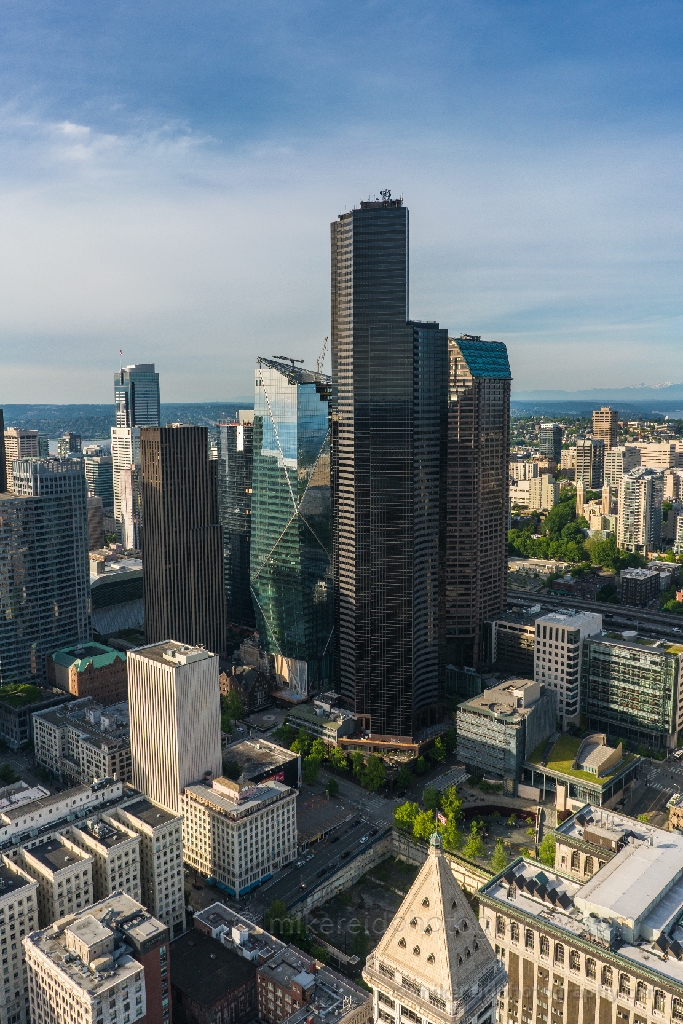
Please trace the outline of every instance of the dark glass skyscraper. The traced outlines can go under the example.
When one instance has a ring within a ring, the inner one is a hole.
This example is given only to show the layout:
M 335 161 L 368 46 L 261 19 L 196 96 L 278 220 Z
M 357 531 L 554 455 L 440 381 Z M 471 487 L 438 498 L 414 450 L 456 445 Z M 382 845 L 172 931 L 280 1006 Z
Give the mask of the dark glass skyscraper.
M 274 656 L 275 670 L 282 684 L 301 694 L 314 693 L 328 686 L 331 682 L 333 613 L 331 558 L 330 448 L 329 419 L 330 379 L 326 375 L 302 369 L 288 363 L 259 357 L 256 376 L 253 439 L 251 566 L 251 589 L 261 646 Z
M 6 459 L 5 450 L 4 427 L 4 417 L 3 410 L 0 408 L 0 494 L 7 491 Z
M 445 453 L 448 371 L 447 332 L 435 323 L 408 322 L 408 210 L 387 194 L 382 201 L 364 202 L 332 223 L 332 377 L 334 385 L 333 446 L 335 625 L 337 681 L 344 703 L 364 719 L 364 727 L 375 735 L 413 736 L 440 718 L 440 627 L 444 593 L 439 561 L 444 549 Z
M 154 364 L 136 364 L 121 369 L 115 376 L 116 428 L 127 427 L 160 426 L 160 398 L 159 375 L 155 370 Z
M 254 628 L 255 621 L 250 586 L 250 564 L 253 446 L 253 410 L 239 410 L 236 421 L 218 424 L 219 513 L 223 532 L 227 620 L 232 624 Z
M 187 644 L 205 646 L 210 652 L 223 653 L 225 646 L 226 628 L 222 530 L 218 516 L 217 462 L 208 458 L 208 433 L 206 427 L 177 424 L 173 426 L 140 428 L 141 487 L 144 516 L 142 539 L 146 640 L 150 644 L 172 639 Z
M 445 657 L 448 664 L 476 667 L 483 656 L 483 626 L 485 621 L 498 618 L 506 609 L 509 436 L 511 374 L 505 344 L 483 341 L 480 337 L 464 335 L 449 339 L 449 377 L 447 472 L 448 476 L 446 519 L 446 646 Z

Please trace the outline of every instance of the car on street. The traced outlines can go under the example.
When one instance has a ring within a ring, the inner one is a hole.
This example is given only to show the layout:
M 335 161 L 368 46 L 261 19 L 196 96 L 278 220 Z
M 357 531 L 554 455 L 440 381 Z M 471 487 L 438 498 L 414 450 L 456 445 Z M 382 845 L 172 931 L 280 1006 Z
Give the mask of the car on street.
M 341 837 L 337 836 L 334 836 L 330 838 L 329 842 L 332 843 L 336 843 L 339 839 Z
M 299 868 L 300 868 L 304 866 L 306 862 L 305 860 L 299 860 L 298 862 L 297 860 L 296 867 Z
M 350 854 L 350 850 L 345 850 L 341 855 L 342 858 L 347 858 Z
M 369 837 L 367 834 L 360 839 L 360 843 L 363 844 L 367 842 L 369 838 Z
M 379 828 L 373 828 L 370 832 L 369 834 L 371 837 L 377 835 L 379 830 L 377 829 Z
M 323 876 L 326 872 L 328 868 L 321 868 L 317 873 L 317 877 L 319 878 Z

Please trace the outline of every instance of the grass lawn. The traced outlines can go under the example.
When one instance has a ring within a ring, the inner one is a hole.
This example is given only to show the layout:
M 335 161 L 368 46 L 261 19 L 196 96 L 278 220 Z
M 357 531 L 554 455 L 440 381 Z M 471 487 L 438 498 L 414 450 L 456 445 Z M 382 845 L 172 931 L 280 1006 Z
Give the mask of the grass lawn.
M 14 708 L 20 708 L 42 699 L 43 695 L 43 691 L 38 687 L 27 684 L 12 684 L 4 687 L 0 687 L 0 700 L 4 701 Z

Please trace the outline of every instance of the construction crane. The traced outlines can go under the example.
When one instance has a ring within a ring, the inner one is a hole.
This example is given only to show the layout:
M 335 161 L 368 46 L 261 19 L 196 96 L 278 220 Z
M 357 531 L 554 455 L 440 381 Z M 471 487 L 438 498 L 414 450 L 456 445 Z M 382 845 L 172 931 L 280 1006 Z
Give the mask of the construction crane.
M 322 374 L 323 370 L 324 360 L 326 355 L 329 337 L 327 335 L 324 339 L 324 341 L 321 353 L 317 360 L 316 365 L 317 373 Z
M 288 361 L 292 363 L 292 369 L 294 369 L 296 363 L 304 363 L 304 359 L 295 359 L 291 357 L 285 356 L 273 356 L 273 358 L 279 360 Z

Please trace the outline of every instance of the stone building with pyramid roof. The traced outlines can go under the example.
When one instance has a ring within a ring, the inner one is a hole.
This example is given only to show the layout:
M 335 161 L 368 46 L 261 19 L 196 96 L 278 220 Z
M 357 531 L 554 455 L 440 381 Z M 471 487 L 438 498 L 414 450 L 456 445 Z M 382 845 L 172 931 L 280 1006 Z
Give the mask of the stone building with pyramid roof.
M 431 839 L 428 858 L 382 939 L 367 960 L 363 977 L 373 990 L 375 1020 L 391 1024 L 491 1024 L 496 1018 L 496 999 L 507 983 L 506 971 L 499 962 L 442 853 L 440 836 L 435 832 Z

